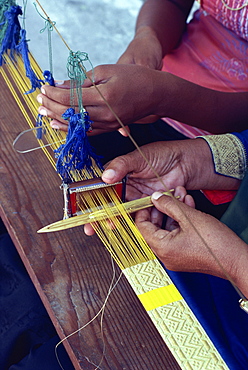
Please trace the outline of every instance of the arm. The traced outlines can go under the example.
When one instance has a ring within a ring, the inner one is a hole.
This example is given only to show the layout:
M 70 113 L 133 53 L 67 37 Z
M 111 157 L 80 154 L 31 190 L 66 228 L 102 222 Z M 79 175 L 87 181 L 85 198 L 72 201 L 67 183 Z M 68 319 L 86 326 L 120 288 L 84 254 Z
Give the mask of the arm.
M 142 66 L 117 64 L 118 65 L 107 65 L 96 67 L 94 72 L 95 83 L 100 91 L 125 126 L 147 116 L 155 114 L 161 117 L 169 117 L 188 124 L 208 130 L 214 133 L 221 133 L 230 132 L 235 130 L 240 131 L 247 128 L 248 106 L 248 93 L 226 93 L 205 88 L 182 79 L 169 73 L 159 71 Z M 115 130 L 121 127 L 119 123 L 88 78 L 83 87 L 83 102 L 93 122 L 93 134 Z M 42 89 L 43 94 L 38 96 L 43 105 L 39 111 L 43 115 L 46 108 L 46 114 L 55 120 L 59 129 L 67 130 L 67 123 L 63 121 L 60 125 L 61 117 L 70 104 L 70 92 L 67 84 L 60 88 L 45 85 Z
M 110 184 L 120 181 L 128 174 L 127 200 L 137 199 L 144 195 L 150 195 L 155 191 L 167 191 L 178 186 L 183 186 L 190 190 L 209 189 L 229 190 L 238 188 L 240 183 L 239 178 L 232 178 L 216 173 L 210 147 L 206 141 L 199 138 L 197 139 L 152 143 L 141 148 L 143 155 L 137 150 L 115 159 L 108 165 L 102 176 L 103 181 Z M 85 225 L 84 230 L 87 235 L 92 235 L 94 232 L 90 225 Z M 151 168 L 152 167 L 161 178 L 159 180 Z M 240 151 L 234 153 L 239 157 Z M 240 158 L 240 163 L 242 163 L 242 158 Z M 235 163 L 239 166 L 239 161 Z
M 188 190 L 211 189 L 230 190 L 237 189 L 240 184 L 240 179 L 224 176 L 215 172 L 214 164 L 212 154 L 209 146 L 205 140 L 197 139 L 163 142 L 158 142 L 146 145 L 141 148 L 143 156 L 136 150 L 123 156 L 118 157 L 109 164 L 103 173 L 102 178 L 105 183 L 114 183 L 121 180 L 125 175 L 129 174 L 128 179 L 128 183 L 137 191 L 136 198 L 142 194 L 150 195 L 155 191 L 164 191 L 177 186 L 183 186 Z M 158 180 L 154 173 L 148 165 L 144 157 L 148 160 L 151 165 L 161 177 L 162 181 Z
M 134 38 L 127 48 L 123 55 L 119 59 L 118 63 L 138 64 L 156 69 L 161 69 L 162 58 L 176 47 L 180 41 L 185 28 L 187 18 L 190 10 L 193 4 L 193 0 L 147 0 L 143 5 L 138 16 L 136 24 L 136 30 Z

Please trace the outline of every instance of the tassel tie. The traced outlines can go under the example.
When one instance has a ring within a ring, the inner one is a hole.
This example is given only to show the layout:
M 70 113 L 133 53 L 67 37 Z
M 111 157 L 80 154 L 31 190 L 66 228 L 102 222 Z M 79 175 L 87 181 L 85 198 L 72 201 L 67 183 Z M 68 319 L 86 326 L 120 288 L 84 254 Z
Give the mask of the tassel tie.
M 22 11 L 20 6 L 11 6 L 9 9 L 4 12 L 5 21 L 0 24 L 1 27 L 2 25 L 1 33 L 5 33 L 4 34 L 1 41 L 0 58 L 0 67 L 3 63 L 3 54 L 7 52 L 7 50 L 10 50 L 10 55 L 13 60 L 14 58 L 14 54 L 13 54 L 19 41 L 21 28 L 20 25 L 18 18 L 19 15 L 22 15 Z
M 75 108 L 69 108 L 62 116 L 63 119 L 69 120 L 69 125 L 68 132 L 65 144 L 62 144 L 59 148 L 54 151 L 57 159 L 56 167 L 58 172 L 61 176 L 64 182 L 70 182 L 70 171 L 87 169 L 94 176 L 94 171 L 92 161 L 93 158 L 98 168 L 103 169 L 103 168 L 100 162 L 100 157 L 96 155 L 93 149 L 90 144 L 86 133 L 90 130 L 92 121 L 90 120 L 88 112 L 84 111 L 83 113 L 75 113 Z

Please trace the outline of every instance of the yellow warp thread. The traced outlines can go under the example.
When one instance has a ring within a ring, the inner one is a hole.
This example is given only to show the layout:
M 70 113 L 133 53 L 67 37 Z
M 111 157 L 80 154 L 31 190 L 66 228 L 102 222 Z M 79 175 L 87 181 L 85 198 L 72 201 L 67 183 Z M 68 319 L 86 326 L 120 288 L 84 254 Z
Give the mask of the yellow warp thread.
M 171 284 L 166 286 L 151 290 L 145 293 L 138 295 L 138 297 L 140 300 L 146 311 L 150 311 L 152 310 L 183 299 L 183 298 L 180 293 L 177 289 L 174 284 Z
M 139 289 L 138 295 L 159 332 L 164 339 L 183 370 L 193 369 L 194 370 L 206 369 L 227 370 L 227 367 L 209 338 L 196 319 L 179 293 L 171 282 L 163 284 L 164 288 L 155 288 L 149 293 L 140 293 L 154 284 L 154 274 L 157 280 L 160 275 L 154 271 L 154 265 L 160 265 L 161 279 L 168 278 L 166 272 L 162 268 L 151 250 L 135 226 L 131 217 L 124 212 L 121 217 L 116 217 L 113 222 L 115 226 L 111 231 L 106 220 L 93 224 L 99 237 L 116 262 L 123 271 L 126 277 L 129 276 L 132 281 L 138 280 L 136 285 L 131 285 L 135 291 Z M 32 96 L 25 96 L 25 105 L 15 92 L 19 91 L 23 92 L 29 90 L 28 82 L 24 72 L 21 60 L 19 58 L 16 64 L 12 63 L 6 55 L 6 68 L 11 76 L 10 78 L 2 73 L 7 85 L 15 84 L 12 90 L 14 96 L 24 116 L 31 127 L 34 127 L 35 118 L 37 114 L 37 109 L 38 105 L 35 98 L 36 93 Z M 86 207 L 81 210 L 88 209 L 94 206 L 101 204 L 106 212 L 111 212 L 108 202 L 112 202 L 122 207 L 119 199 L 114 189 L 109 188 L 106 198 L 100 191 L 94 192 L 87 197 L 85 193 L 81 196 Z M 47 148 L 42 147 L 42 142 L 56 143 L 55 147 L 59 146 L 58 141 L 65 137 L 65 133 L 58 132 L 50 127 L 49 120 L 44 119 L 44 124 L 46 131 L 43 139 L 38 142 L 54 167 L 54 159 Z M 91 175 L 85 171 L 80 172 L 75 172 L 71 174 L 73 181 L 83 180 L 91 177 Z M 175 301 L 173 305 L 162 303 L 162 296 L 165 292 L 167 290 L 167 295 Z M 177 321 L 172 336 L 170 327 L 166 331 L 164 325 L 168 322 L 173 324 L 173 320 Z M 195 337 L 195 347 L 193 352 L 191 349 L 192 343 L 189 348 L 187 338 Z M 136 271 L 140 266 L 144 267 L 145 271 L 139 273 Z M 25 112 L 27 107 L 30 112 L 30 119 Z M 179 329 L 185 325 L 182 336 Z M 185 328 L 191 329 L 185 337 Z M 39 68 L 33 59 L 31 64 Z M 150 286 L 147 280 L 148 273 L 150 277 Z M 184 337 L 187 339 L 182 343 Z M 148 301 L 153 302 L 148 304 Z

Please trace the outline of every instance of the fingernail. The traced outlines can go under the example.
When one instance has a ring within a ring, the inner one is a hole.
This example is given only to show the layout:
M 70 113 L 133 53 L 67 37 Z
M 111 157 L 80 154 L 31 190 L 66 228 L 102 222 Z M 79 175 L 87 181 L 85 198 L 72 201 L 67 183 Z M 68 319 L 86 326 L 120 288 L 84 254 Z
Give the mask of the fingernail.
M 51 122 L 50 125 L 53 129 L 59 129 L 59 126 L 55 123 Z
M 55 86 L 64 84 L 64 80 L 56 80 L 55 82 Z
M 115 178 L 116 174 L 114 170 L 112 169 L 108 169 L 104 171 L 102 176 L 106 179 L 109 180 L 113 180 L 111 179 Z
M 40 95 L 37 96 L 37 100 L 41 105 L 42 103 L 42 96 Z
M 163 193 L 161 192 L 154 192 L 152 195 L 152 199 L 157 200 L 162 196 L 163 196 Z
M 43 108 L 39 108 L 38 110 L 41 115 L 46 116 L 47 116 L 47 110 Z
M 41 87 L 41 93 L 45 95 L 46 95 L 46 91 L 45 91 L 44 87 Z

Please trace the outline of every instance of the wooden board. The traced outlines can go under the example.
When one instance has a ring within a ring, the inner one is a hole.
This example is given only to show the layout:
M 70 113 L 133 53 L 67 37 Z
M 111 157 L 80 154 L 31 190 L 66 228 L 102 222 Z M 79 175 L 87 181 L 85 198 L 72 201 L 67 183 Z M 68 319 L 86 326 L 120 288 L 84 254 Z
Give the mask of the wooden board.
M 87 323 L 99 312 L 105 300 L 113 275 L 110 256 L 97 237 L 86 237 L 81 228 L 43 235 L 35 232 L 42 227 L 63 217 L 63 202 L 60 180 L 42 151 L 40 150 L 25 154 L 19 154 L 13 149 L 12 144 L 17 135 L 28 127 L 1 75 L 0 76 L 0 214 L 35 286 L 60 337 L 63 338 Z M 64 342 L 67 351 L 76 369 L 92 370 L 100 363 L 105 345 L 104 358 L 100 369 L 155 370 L 165 369 L 180 370 L 179 366 L 158 333 L 126 279 L 123 275 L 109 298 L 104 312 L 103 327 L 101 331 L 100 316 L 84 329 Z M 116 275 L 120 274 L 119 268 L 115 265 Z

